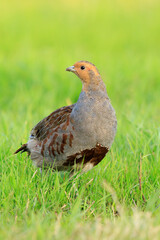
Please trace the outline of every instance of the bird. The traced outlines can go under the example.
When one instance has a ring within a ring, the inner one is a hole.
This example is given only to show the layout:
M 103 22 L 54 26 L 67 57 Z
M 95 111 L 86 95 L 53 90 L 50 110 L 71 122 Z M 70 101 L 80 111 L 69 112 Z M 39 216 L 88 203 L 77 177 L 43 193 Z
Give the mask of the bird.
M 87 61 L 79 61 L 65 70 L 73 73 L 78 76 L 82 83 L 82 89 L 77 102 L 71 105 L 62 107 L 53 112 L 48 116 L 43 119 L 36 125 L 32 128 L 28 142 L 15 151 L 15 154 L 20 153 L 27 152 L 36 167 L 46 169 L 51 168 L 57 171 L 73 171 L 81 169 L 82 173 L 88 171 L 101 162 L 110 149 L 115 137 L 117 128 L 117 121 L 115 111 L 108 96 L 105 84 L 103 81 L 99 72 L 95 65 Z

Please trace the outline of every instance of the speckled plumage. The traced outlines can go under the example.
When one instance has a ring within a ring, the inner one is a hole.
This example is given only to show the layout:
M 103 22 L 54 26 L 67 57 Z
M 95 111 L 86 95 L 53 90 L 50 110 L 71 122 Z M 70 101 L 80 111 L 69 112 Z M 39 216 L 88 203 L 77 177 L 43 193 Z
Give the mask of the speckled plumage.
M 86 61 L 80 61 L 65 70 L 73 72 L 81 79 L 83 85 L 81 93 L 78 100 L 75 104 L 61 108 L 52 113 L 41 121 L 32 129 L 29 141 L 16 151 L 15 153 L 27 151 L 30 154 L 31 158 L 37 167 L 52 167 L 58 170 L 67 170 L 74 169 L 75 165 L 82 167 L 83 171 L 86 171 L 90 169 L 101 161 L 109 150 L 113 142 L 116 132 L 117 122 L 114 109 L 113 108 L 108 97 L 105 85 L 97 69 L 93 64 Z

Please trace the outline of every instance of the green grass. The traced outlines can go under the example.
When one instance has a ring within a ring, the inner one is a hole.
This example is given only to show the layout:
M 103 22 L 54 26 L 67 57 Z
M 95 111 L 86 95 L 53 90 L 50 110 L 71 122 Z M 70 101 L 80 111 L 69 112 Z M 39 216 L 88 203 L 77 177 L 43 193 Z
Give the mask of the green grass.
M 136 1 L 121 0 L 109 1 L 102 0 L 88 1 L 39 1 L 24 1 L 14 0 L 1 2 L 0 27 L 0 239 L 127 239 L 160 239 L 160 159 L 159 154 L 160 144 L 160 66 L 160 34 L 159 30 L 160 20 L 160 4 L 158 0 Z M 99 69 L 103 78 L 117 115 L 118 127 L 117 135 L 111 150 L 100 164 L 92 170 L 82 175 L 78 175 L 69 181 L 69 173 L 61 173 L 49 171 L 40 173 L 32 164 L 31 160 L 25 155 L 13 155 L 14 151 L 23 143 L 27 141 L 31 128 L 41 119 L 57 108 L 77 101 L 81 88 L 81 82 L 72 74 L 65 72 L 65 68 L 79 60 L 87 60 L 93 62 Z

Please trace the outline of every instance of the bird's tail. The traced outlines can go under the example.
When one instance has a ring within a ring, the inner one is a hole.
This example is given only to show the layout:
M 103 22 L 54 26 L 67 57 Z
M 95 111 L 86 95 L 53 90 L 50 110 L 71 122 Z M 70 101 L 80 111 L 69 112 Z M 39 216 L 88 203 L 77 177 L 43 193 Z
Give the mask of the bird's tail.
M 23 153 L 24 152 L 28 152 L 29 154 L 29 149 L 27 148 L 27 144 L 23 144 L 20 148 L 15 151 L 14 154 L 16 154 L 20 152 Z

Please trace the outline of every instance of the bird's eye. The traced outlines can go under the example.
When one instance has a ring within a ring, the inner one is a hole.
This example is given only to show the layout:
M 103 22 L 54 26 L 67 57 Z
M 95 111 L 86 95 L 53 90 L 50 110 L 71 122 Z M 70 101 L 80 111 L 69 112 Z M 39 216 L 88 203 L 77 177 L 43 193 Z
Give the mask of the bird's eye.
M 85 66 L 81 66 L 81 70 L 84 70 L 85 68 Z

